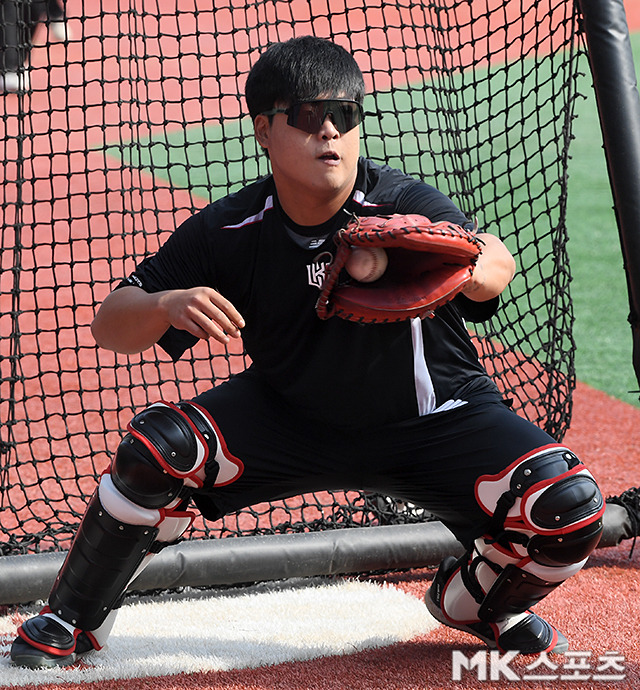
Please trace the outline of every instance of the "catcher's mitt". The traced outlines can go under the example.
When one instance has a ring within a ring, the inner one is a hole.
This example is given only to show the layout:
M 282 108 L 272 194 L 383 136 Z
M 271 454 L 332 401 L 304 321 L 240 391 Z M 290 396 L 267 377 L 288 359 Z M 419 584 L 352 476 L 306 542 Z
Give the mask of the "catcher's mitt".
M 394 214 L 390 216 L 356 218 L 336 235 L 337 253 L 327 271 L 316 307 L 319 318 L 326 319 L 334 315 L 347 320 L 365 323 L 395 322 L 412 318 L 432 316 L 435 309 L 453 298 L 471 278 L 476 262 L 482 250 L 482 243 L 473 232 L 452 223 L 444 222 L 433 223 L 423 216 Z M 354 247 L 380 247 L 386 251 L 388 258 L 387 269 L 377 281 L 364 284 L 353 280 L 343 269 Z

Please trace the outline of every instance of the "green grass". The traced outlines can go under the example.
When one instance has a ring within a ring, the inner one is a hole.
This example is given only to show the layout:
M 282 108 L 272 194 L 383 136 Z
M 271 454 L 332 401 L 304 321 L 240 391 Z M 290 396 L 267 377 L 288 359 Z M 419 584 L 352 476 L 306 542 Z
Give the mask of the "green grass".
M 579 89 L 587 98 L 578 100 L 569 168 L 568 226 L 569 240 L 568 250 L 572 276 L 571 293 L 575 312 L 576 372 L 578 379 L 615 397 L 640 407 L 637 391 L 638 386 L 631 360 L 631 330 L 627 320 L 629 310 L 625 275 L 602 145 L 602 141 L 590 76 L 581 78 Z M 243 181 L 267 172 L 267 159 L 262 155 L 257 164 L 242 160 L 256 152 L 248 117 L 238 122 L 225 121 L 224 126 L 195 127 L 169 132 L 146 141 L 124 143 L 108 150 L 130 165 L 143 168 L 169 181 L 172 186 L 190 190 L 194 195 L 213 200 L 227 192 L 226 180 L 230 178 L 232 190 Z M 411 114 L 406 102 L 413 97 L 409 90 L 403 94 L 397 90 L 387 103 L 380 101 L 381 110 L 408 112 L 397 133 L 393 119 L 369 120 L 366 125 L 367 134 L 373 136 L 369 155 L 387 160 L 392 165 L 429 176 L 453 164 L 444 157 L 427 163 L 421 153 L 427 148 L 439 148 L 439 141 L 418 139 L 415 130 L 425 131 L 425 123 L 412 120 L 422 117 L 418 104 Z M 547 182 L 497 174 L 486 194 L 516 208 L 515 223 L 526 228 L 537 214 L 544 214 L 544 200 L 530 201 L 541 190 L 535 187 Z M 497 144 L 510 152 L 490 165 L 507 167 L 532 155 L 531 150 L 525 151 L 523 141 L 530 133 L 506 126 L 506 133 Z M 490 152 L 480 146 L 475 153 L 476 159 L 462 160 L 461 168 L 469 171 L 468 189 L 482 188 Z M 535 247 L 530 246 L 519 253 L 521 270 L 537 261 Z M 477 138 L 482 142 L 495 119 L 491 115 L 478 127 Z M 543 285 L 530 289 L 532 302 L 538 304 L 546 298 Z M 508 209 L 498 207 L 486 210 L 490 231 L 493 220 Z M 636 65 L 640 65 L 640 33 L 632 37 Z M 526 315 L 521 323 L 514 317 L 514 327 L 528 333 L 531 329 Z M 525 290 L 524 278 L 518 277 L 513 286 L 517 293 Z M 475 96 L 492 108 L 490 101 L 479 90 Z M 504 238 L 513 250 L 515 237 Z M 501 172 L 494 167 L 492 173 Z
M 242 180 L 254 179 L 268 172 L 267 157 L 262 156 L 255 162 L 256 146 L 250 119 L 224 121 L 224 126 L 192 126 L 182 129 L 174 129 L 133 141 L 123 141 L 106 148 L 107 154 L 119 159 L 129 166 L 138 168 L 170 183 L 172 187 L 179 189 L 189 189 L 193 196 L 208 200 L 214 200 L 240 186 Z M 227 180 L 237 181 L 227 190 Z

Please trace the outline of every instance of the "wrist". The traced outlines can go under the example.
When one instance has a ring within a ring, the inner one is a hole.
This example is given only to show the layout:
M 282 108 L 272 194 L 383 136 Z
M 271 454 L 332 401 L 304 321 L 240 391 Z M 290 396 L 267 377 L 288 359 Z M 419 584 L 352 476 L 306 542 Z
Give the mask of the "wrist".
M 472 273 L 471 278 L 465 286 L 462 291 L 466 296 L 471 297 L 471 296 L 484 288 L 486 283 L 486 273 L 483 268 L 481 261 L 479 260 L 476 264 Z

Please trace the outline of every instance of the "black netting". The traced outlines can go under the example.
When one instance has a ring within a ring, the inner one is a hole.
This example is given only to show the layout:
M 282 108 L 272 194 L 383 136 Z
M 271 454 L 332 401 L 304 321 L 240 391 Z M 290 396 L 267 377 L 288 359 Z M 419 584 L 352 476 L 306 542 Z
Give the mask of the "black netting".
M 246 366 L 244 353 L 201 343 L 175 366 L 161 351 L 129 358 L 97 349 L 88 328 L 95 311 L 110 289 L 194 210 L 267 172 L 267 159 L 257 151 L 241 94 L 248 69 L 268 43 L 310 33 L 331 38 L 352 51 L 365 74 L 368 90 L 362 147 L 367 155 L 427 179 L 449 193 L 466 213 L 477 216 L 485 230 L 500 235 L 517 258 L 520 269 L 497 316 L 475 337 L 485 362 L 516 409 L 560 439 L 569 425 L 574 377 L 570 280 L 566 250 L 566 170 L 580 54 L 573 3 L 568 0 L 438 0 L 281 0 L 196 2 L 192 0 L 114 0 L 92 3 L 69 0 L 61 17 L 54 3 L 3 1 L 0 9 L 6 47 L 13 20 L 18 31 L 14 63 L 7 48 L 0 60 L 5 95 L 0 96 L 0 137 L 2 240 L 0 275 L 0 482 L 0 547 L 5 554 L 66 548 L 96 483 L 131 416 L 151 401 L 185 399 Z M 339 492 L 309 495 L 248 510 L 214 524 L 195 523 L 192 537 L 275 533 L 424 519 L 421 512 L 378 496 Z M 32 37 L 29 23 L 44 13 Z

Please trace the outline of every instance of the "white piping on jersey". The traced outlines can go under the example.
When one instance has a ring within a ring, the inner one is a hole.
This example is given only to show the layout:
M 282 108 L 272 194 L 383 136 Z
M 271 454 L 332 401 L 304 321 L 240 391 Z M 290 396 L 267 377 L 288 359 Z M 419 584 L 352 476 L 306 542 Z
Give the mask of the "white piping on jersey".
M 450 399 L 438 407 L 433 410 L 432 413 L 436 413 L 451 410 L 461 406 L 466 405 L 468 401 L 458 399 L 454 400 Z
M 366 201 L 364 192 L 361 190 L 356 190 L 353 195 L 352 200 L 364 207 L 376 207 L 385 205 L 387 204 L 378 204 Z
M 230 225 L 222 226 L 226 229 L 233 229 L 238 228 L 258 222 L 262 222 L 265 212 L 273 208 L 274 204 L 274 200 L 272 194 L 266 198 L 264 207 L 259 213 L 247 218 L 243 220 L 239 223 L 234 225 Z
M 410 322 L 411 328 L 413 351 L 414 379 L 419 417 L 443 411 L 451 410 L 466 404 L 465 400 L 448 400 L 436 408 L 436 397 L 431 376 L 428 367 L 425 356 L 423 335 L 420 317 L 415 317 Z

